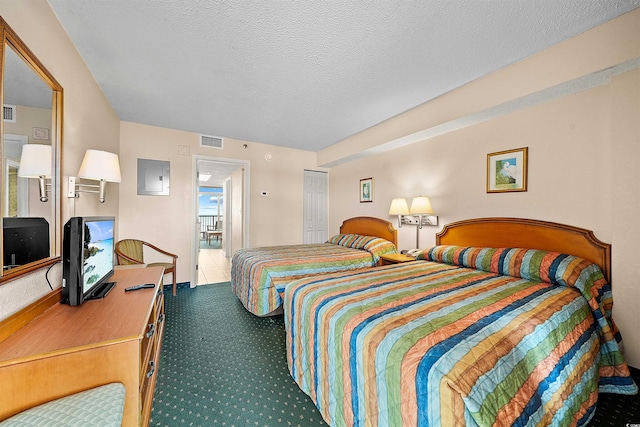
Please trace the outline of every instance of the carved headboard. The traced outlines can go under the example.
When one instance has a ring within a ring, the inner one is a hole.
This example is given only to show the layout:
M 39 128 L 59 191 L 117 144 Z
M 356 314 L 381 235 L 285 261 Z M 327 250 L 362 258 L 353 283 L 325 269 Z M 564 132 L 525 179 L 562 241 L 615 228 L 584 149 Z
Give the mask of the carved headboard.
M 436 235 L 436 244 L 466 246 L 528 248 L 558 252 L 576 256 L 586 259 L 600 266 L 607 280 L 611 283 L 611 245 L 597 239 L 592 231 L 572 226 L 544 221 L 516 218 L 495 218 L 480 218 L 457 221 L 444 226 L 441 232 Z
M 397 248 L 397 231 L 394 227 L 391 222 L 377 218 L 371 217 L 354 217 L 344 221 L 340 228 L 340 234 L 355 234 L 379 237 L 392 242 Z

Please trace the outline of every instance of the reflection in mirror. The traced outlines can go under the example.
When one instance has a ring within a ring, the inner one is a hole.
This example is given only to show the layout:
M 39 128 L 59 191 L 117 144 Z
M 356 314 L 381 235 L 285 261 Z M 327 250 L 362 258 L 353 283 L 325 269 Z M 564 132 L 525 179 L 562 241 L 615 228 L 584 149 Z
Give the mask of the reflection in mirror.
M 0 18 L 0 22 L 4 27 L 5 40 L 3 48 L 4 64 L 2 71 L 3 106 L 2 139 L 2 176 L 1 197 L 3 231 L 2 236 L 2 281 L 12 278 L 57 261 L 60 251 L 59 166 L 57 160 L 60 148 L 61 88 L 32 54 Z M 44 150 L 38 150 L 41 154 L 36 157 L 36 165 L 27 159 L 25 146 L 36 148 L 35 144 Z M 35 166 L 41 170 L 44 164 L 46 172 L 33 172 Z

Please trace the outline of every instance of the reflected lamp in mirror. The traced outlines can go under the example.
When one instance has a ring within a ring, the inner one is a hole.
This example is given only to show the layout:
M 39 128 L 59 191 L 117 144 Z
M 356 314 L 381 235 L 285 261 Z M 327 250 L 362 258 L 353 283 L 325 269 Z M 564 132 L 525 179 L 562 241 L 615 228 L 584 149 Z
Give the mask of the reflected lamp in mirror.
M 18 171 L 18 177 L 39 179 L 40 202 L 48 202 L 47 190 L 47 186 L 52 185 L 44 180 L 51 179 L 52 165 L 51 166 L 52 151 L 51 146 L 47 145 L 31 144 L 27 144 L 22 147 L 20 163 Z
M 419 196 L 413 198 L 409 212 L 410 215 L 417 215 L 418 219 L 417 222 L 418 228 L 422 228 L 423 225 L 437 225 L 437 216 L 433 215 L 434 213 L 429 198 L 425 196 Z
M 396 198 L 392 200 L 389 210 L 389 215 L 398 215 L 398 227 L 400 228 L 402 227 L 403 217 L 404 216 L 409 214 L 409 208 L 407 202 L 405 198 Z
M 80 192 L 99 194 L 99 202 L 105 203 L 106 185 L 107 182 L 121 182 L 121 178 L 118 155 L 113 153 L 91 149 L 86 152 L 79 170 L 77 177 L 69 177 L 69 192 L 68 197 L 78 198 Z M 83 184 L 77 182 L 77 178 L 99 181 L 99 185 Z

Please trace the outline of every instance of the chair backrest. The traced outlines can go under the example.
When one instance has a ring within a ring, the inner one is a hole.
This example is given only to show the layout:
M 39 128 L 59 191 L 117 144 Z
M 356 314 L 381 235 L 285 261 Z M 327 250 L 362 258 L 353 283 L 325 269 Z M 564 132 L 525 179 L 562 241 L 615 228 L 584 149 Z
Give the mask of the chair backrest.
M 116 243 L 115 248 L 119 266 L 120 265 L 126 265 L 133 264 L 144 263 L 143 250 L 143 242 L 139 240 L 131 239 L 125 239 Z M 121 254 L 136 261 L 137 262 L 132 261 L 121 256 Z
M 223 228 L 223 220 L 220 220 L 216 222 L 216 230 L 222 230 Z

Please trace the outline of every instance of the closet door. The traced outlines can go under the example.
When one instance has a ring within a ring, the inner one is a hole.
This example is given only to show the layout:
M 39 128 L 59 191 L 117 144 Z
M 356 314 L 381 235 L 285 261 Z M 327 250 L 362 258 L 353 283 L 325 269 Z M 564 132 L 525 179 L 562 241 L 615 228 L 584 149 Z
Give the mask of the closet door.
M 328 238 L 328 173 L 323 172 L 304 170 L 304 228 L 303 232 L 304 238 L 304 243 L 324 243 Z

